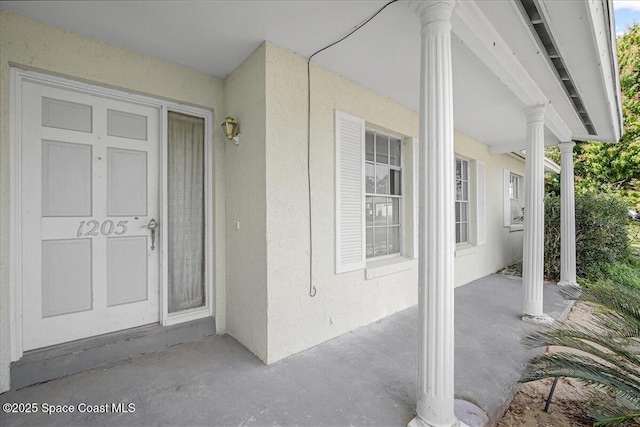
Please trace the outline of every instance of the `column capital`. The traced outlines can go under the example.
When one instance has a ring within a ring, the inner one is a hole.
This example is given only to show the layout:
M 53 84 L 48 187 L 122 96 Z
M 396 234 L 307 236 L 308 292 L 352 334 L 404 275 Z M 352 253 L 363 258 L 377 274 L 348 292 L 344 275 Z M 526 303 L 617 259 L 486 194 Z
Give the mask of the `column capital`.
M 527 117 L 527 123 L 540 122 L 544 121 L 544 116 L 547 109 L 546 105 L 539 104 L 534 106 L 526 107 L 524 111 Z
M 456 1 L 457 0 L 409 0 L 408 7 L 419 15 L 423 34 L 427 28 L 434 27 L 449 30 L 451 25 L 451 17 Z
M 573 141 L 569 141 L 567 142 L 563 142 L 558 144 L 559 149 L 560 147 L 561 152 L 566 154 L 574 152 L 573 151 L 573 147 L 574 149 L 575 144 Z

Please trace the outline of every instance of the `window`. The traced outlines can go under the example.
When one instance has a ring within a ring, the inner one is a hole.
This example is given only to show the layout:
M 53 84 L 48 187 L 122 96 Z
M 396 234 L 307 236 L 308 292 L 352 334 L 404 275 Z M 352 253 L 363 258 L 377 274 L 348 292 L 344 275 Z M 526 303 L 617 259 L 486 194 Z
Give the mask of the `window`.
M 509 192 L 510 220 L 510 224 L 521 224 L 523 221 L 523 208 L 522 185 L 523 178 L 521 176 L 511 173 L 510 172 L 509 181 Z
M 206 306 L 205 291 L 205 267 L 206 263 L 205 242 L 205 119 L 174 112 L 168 112 L 168 119 L 168 220 L 168 309 L 169 313 Z
M 469 162 L 460 158 L 456 158 L 455 162 L 456 166 L 455 185 L 455 222 L 456 244 L 469 243 Z
M 365 131 L 365 212 L 366 242 L 366 258 L 371 258 L 397 254 L 401 253 L 401 231 L 400 208 L 402 202 L 401 187 L 401 149 L 402 145 L 401 140 L 373 131 Z

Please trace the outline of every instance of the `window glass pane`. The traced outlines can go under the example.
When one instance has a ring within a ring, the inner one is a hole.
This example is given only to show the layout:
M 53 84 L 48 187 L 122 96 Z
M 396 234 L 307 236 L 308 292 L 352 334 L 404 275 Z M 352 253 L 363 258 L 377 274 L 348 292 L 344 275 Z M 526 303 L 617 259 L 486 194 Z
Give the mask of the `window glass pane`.
M 467 207 L 468 207 L 467 203 L 461 203 L 460 206 L 460 218 L 462 222 L 467 222 L 468 220 L 468 211 Z
M 375 247 L 374 256 L 378 256 L 387 255 L 387 227 L 375 227 L 374 230 L 374 235 Z
M 468 237 L 467 233 L 468 233 L 467 223 L 462 223 L 461 225 L 460 223 L 461 231 L 461 241 L 459 242 L 463 243 L 468 241 Z
M 374 213 L 375 217 L 374 221 L 375 225 L 387 225 L 387 205 L 386 198 L 382 197 L 374 197 Z
M 463 181 L 462 186 L 463 193 L 462 195 L 463 199 L 461 200 L 467 201 L 469 200 L 468 189 L 468 181 Z
M 401 193 L 401 172 L 398 170 L 392 170 L 394 169 L 390 170 L 390 190 L 392 195 L 400 195 Z
M 456 159 L 456 180 L 461 180 L 462 178 L 462 171 L 461 160 Z
M 389 194 L 389 167 L 385 165 L 381 165 L 377 164 L 376 167 L 376 194 Z
M 388 212 L 389 220 L 389 224 L 398 225 L 400 224 L 400 212 L 399 214 L 400 200 L 397 198 L 389 198 L 389 207 Z
M 460 243 L 461 241 L 461 235 L 460 231 L 461 227 L 461 224 L 457 223 L 455 227 L 456 231 L 456 243 Z
M 394 227 L 389 227 L 388 236 L 388 254 L 400 253 L 399 236 L 400 227 L 396 226 Z
M 456 202 L 455 205 L 455 220 L 456 222 L 460 222 L 461 218 L 460 209 L 460 202 Z
M 522 223 L 524 218 L 523 215 L 522 206 L 520 201 L 518 200 L 512 200 L 511 199 L 510 204 L 511 224 L 518 224 Z
M 397 166 L 401 166 L 401 157 L 400 159 L 401 151 L 401 141 L 397 139 L 390 139 L 390 164 L 393 165 Z
M 388 137 L 380 134 L 376 134 L 376 162 L 383 163 L 388 163 Z
M 369 161 L 374 161 L 374 134 L 370 132 L 366 132 L 365 139 L 365 148 L 366 160 Z
M 366 218 L 366 225 L 368 226 L 372 226 L 373 224 L 373 197 L 366 197 L 366 204 L 365 208 Z
M 370 163 L 366 163 L 365 173 L 366 187 L 366 193 L 375 193 L 376 186 L 375 185 L 375 167 L 374 165 Z
M 366 258 L 370 258 L 374 256 L 374 251 L 373 228 L 367 228 L 366 231 Z
M 463 185 L 462 181 L 458 180 L 456 182 L 456 200 L 463 200 Z
M 513 199 L 519 199 L 519 177 L 515 175 L 511 175 L 510 178 L 510 198 Z
M 461 161 L 462 173 L 462 177 L 464 180 L 468 180 L 468 166 L 467 168 L 468 162 L 466 161 Z

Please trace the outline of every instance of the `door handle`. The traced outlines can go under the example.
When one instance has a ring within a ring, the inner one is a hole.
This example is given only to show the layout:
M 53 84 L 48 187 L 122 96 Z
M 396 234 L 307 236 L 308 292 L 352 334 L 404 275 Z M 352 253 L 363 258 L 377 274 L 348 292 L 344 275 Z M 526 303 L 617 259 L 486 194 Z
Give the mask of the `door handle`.
M 143 228 L 148 228 L 151 232 L 151 250 L 155 250 L 155 236 L 156 230 L 159 224 L 158 223 L 155 219 L 156 218 L 152 218 L 148 223 L 148 224 L 143 226 Z

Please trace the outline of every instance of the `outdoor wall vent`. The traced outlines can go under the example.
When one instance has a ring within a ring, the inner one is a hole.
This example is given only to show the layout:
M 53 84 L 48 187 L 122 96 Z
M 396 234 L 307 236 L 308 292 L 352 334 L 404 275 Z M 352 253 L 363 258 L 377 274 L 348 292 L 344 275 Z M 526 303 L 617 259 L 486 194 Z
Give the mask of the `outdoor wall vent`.
M 558 50 L 557 45 L 552 35 L 548 24 L 544 16 L 540 11 L 539 0 L 518 0 L 518 4 L 534 35 L 542 51 L 545 55 L 575 109 L 589 135 L 597 135 L 597 132 L 587 111 L 583 101 L 576 87 L 563 59 Z

